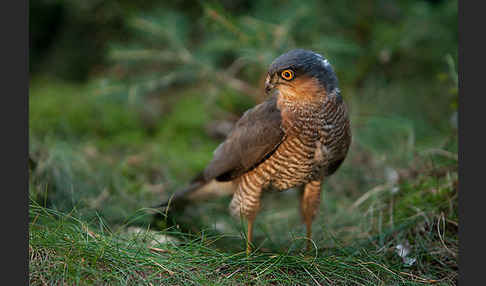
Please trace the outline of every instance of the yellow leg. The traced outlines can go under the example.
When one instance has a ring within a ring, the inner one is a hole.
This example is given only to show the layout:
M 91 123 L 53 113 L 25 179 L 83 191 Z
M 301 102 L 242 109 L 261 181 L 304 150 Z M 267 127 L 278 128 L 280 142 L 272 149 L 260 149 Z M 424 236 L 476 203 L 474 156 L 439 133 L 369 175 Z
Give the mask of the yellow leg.
M 305 223 L 306 223 L 307 234 L 306 251 L 309 251 L 311 246 L 312 232 L 312 220 L 308 220 L 308 218 Z
M 238 219 L 244 218 L 247 222 L 247 242 L 246 249 L 247 255 L 251 253 L 254 221 L 259 210 L 260 206 L 260 200 L 262 189 L 260 178 L 253 177 L 257 175 L 251 173 L 246 173 L 238 181 L 238 185 L 231 202 L 229 208 L 231 215 Z
M 306 251 L 310 250 L 311 245 L 312 233 L 312 223 L 314 218 L 318 211 L 320 203 L 321 183 L 320 181 L 313 181 L 305 185 L 304 190 L 301 196 L 301 214 L 307 229 L 307 236 Z
M 252 219 L 248 219 L 247 237 L 247 243 L 246 252 L 248 256 L 251 252 L 252 244 L 251 246 L 253 231 L 253 226 L 254 218 L 250 218 Z

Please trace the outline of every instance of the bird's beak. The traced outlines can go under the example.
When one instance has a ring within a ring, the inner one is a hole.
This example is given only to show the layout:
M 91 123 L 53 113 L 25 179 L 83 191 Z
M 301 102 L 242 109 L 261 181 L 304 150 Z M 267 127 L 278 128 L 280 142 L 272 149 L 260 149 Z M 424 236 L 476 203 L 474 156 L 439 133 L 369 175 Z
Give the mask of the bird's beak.
M 274 85 L 271 81 L 271 76 L 269 75 L 267 75 L 265 82 L 265 92 L 267 95 L 271 95 L 271 93 L 275 86 Z

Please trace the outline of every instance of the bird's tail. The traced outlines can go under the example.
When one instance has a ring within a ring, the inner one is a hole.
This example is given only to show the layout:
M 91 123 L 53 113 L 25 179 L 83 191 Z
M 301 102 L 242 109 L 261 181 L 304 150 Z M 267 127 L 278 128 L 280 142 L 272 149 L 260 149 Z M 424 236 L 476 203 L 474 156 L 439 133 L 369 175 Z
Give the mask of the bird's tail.
M 165 208 L 178 206 L 182 204 L 186 201 L 188 196 L 202 187 L 208 183 L 204 178 L 203 174 L 201 173 L 193 179 L 190 183 L 190 185 L 183 188 L 177 191 L 173 194 L 165 201 L 157 205 L 152 207 L 157 209 L 160 208 Z
M 165 201 L 151 208 L 159 209 L 160 208 L 165 209 L 184 208 L 188 204 L 189 204 L 193 201 L 205 200 L 204 199 L 224 196 L 234 194 L 234 185 L 230 182 L 218 182 L 214 180 L 208 181 L 204 179 L 203 173 L 201 173 L 193 179 L 188 186 L 181 189 L 177 191 L 173 194 Z

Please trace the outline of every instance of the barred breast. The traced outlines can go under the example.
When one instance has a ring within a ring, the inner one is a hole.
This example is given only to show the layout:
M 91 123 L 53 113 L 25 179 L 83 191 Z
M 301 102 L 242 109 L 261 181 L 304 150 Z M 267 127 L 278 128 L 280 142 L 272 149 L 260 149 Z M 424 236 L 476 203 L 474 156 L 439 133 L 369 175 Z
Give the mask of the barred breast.
M 243 180 L 248 180 L 250 184 L 254 181 L 257 185 L 270 186 L 279 190 L 283 190 L 302 185 L 315 180 L 321 180 L 326 176 L 331 175 L 339 166 L 344 159 L 348 150 L 351 137 L 346 106 L 337 97 L 320 104 L 307 104 L 301 111 L 294 107 L 293 113 L 298 115 L 288 121 L 286 128 L 287 137 L 271 157 L 250 172 Z

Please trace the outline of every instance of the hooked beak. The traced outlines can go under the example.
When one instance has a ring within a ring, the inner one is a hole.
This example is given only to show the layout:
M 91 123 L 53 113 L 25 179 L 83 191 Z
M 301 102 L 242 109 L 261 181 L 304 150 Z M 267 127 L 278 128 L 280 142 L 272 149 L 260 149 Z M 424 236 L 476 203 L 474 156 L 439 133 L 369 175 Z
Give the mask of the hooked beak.
M 273 90 L 275 86 L 274 85 L 271 81 L 271 79 L 270 75 L 267 75 L 265 82 L 265 92 L 267 95 L 271 95 L 271 91 Z

